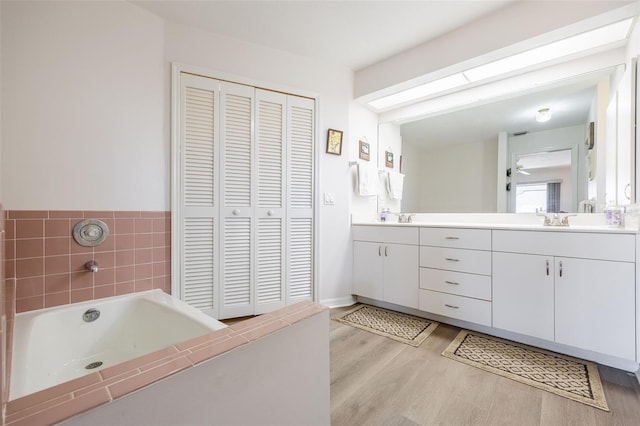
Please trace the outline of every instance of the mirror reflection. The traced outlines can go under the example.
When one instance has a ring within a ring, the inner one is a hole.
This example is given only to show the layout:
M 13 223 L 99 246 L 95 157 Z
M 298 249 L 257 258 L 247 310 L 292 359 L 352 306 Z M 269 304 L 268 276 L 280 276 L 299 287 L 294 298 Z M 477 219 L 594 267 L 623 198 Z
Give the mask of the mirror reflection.
M 594 163 L 597 150 L 593 143 L 593 123 L 597 122 L 598 113 L 607 103 L 598 92 L 598 85 L 610 77 L 602 75 L 591 81 L 583 81 L 427 118 L 401 125 L 405 194 L 402 201 L 402 211 L 421 212 L 533 212 L 537 211 L 558 212 L 587 212 L 587 207 L 605 194 L 597 194 Z M 551 115 L 548 120 L 535 121 L 540 109 Z
M 572 201 L 572 194 L 575 190 L 574 186 L 575 182 L 571 176 L 572 161 L 570 148 L 563 150 L 517 155 L 515 170 L 511 170 L 513 178 L 515 205 L 513 211 L 517 213 L 556 212 L 568 212 L 573 210 Z

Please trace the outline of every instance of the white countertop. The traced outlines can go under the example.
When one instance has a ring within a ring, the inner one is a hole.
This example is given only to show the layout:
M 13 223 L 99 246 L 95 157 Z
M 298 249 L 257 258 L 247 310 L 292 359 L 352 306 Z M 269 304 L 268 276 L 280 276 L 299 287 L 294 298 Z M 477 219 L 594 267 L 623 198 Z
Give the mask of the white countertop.
M 603 214 L 580 214 L 569 218 L 569 226 L 544 226 L 542 217 L 530 214 L 487 213 L 489 214 L 463 213 L 444 214 L 436 213 L 419 213 L 414 216 L 411 223 L 398 223 L 398 216 L 391 214 L 387 221 L 383 222 L 374 219 L 370 220 L 366 218 L 353 218 L 352 225 L 385 226 L 420 227 L 482 228 L 487 229 L 519 230 L 565 232 L 627 233 L 635 234 L 640 231 L 623 227 L 614 227 L 607 225 Z M 560 214 L 562 218 L 566 214 Z

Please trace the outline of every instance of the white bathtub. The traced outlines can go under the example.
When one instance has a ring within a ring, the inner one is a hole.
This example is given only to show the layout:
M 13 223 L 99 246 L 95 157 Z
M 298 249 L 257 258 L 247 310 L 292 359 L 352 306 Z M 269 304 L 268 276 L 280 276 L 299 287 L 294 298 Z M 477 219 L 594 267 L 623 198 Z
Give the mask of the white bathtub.
M 10 400 L 53 386 L 122 362 L 227 326 L 195 309 L 159 289 L 16 314 L 13 342 Z M 82 315 L 89 309 L 100 310 L 100 317 L 92 322 L 85 322 Z M 88 369 L 89 364 L 102 362 L 98 367 Z

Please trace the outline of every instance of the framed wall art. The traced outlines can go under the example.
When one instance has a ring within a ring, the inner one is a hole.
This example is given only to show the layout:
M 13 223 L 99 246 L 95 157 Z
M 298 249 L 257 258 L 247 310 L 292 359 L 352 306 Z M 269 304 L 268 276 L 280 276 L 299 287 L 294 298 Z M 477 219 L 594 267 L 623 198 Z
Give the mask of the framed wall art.
M 338 130 L 332 129 L 328 129 L 326 153 L 337 155 L 341 155 L 342 148 L 342 144 L 343 132 Z
M 370 144 L 363 140 L 359 140 L 359 158 L 363 160 L 368 161 L 370 160 Z

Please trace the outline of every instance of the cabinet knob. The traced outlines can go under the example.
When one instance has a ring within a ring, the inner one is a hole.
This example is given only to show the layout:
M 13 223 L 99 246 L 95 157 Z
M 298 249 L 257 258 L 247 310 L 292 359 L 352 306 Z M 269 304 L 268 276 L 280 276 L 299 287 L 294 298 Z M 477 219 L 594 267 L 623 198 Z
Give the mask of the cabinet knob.
M 238 209 L 234 209 L 232 212 L 232 214 L 237 216 L 238 215 L 240 214 L 240 210 Z
M 267 213 L 268 216 L 273 216 L 274 212 L 273 210 L 268 210 Z

